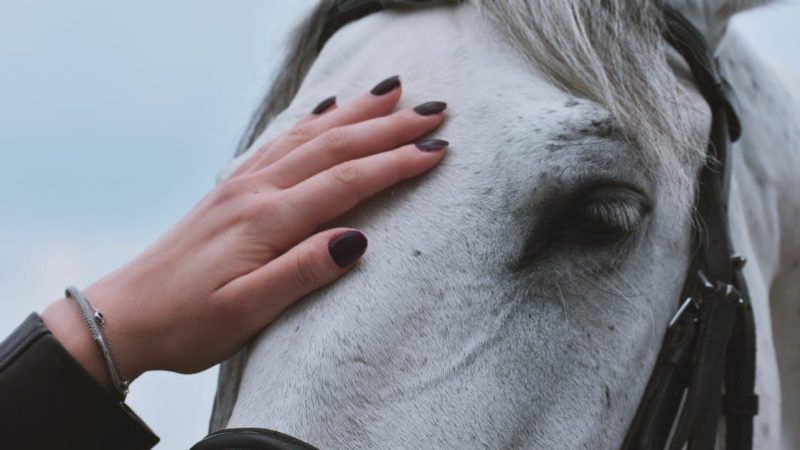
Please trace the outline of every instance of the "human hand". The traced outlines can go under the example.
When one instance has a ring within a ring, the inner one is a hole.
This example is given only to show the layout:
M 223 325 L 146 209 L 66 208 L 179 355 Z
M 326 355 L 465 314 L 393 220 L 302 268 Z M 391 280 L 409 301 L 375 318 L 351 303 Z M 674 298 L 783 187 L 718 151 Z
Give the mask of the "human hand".
M 163 369 L 183 373 L 198 372 L 228 357 L 282 313 L 292 302 L 337 279 L 352 267 L 367 247 L 366 237 L 356 230 L 337 228 L 314 233 L 321 226 L 349 210 L 365 198 L 400 181 L 427 171 L 442 158 L 446 141 L 430 140 L 407 144 L 436 128 L 443 120 L 444 103 L 435 102 L 389 114 L 402 95 L 399 80 L 394 76 L 340 109 L 329 99 L 289 130 L 262 146 L 233 172 L 229 178 L 210 192 L 177 224 L 135 259 L 83 290 L 87 298 L 105 317 L 104 331 L 113 346 L 122 374 L 131 381 L 147 370 Z M 63 298 L 51 304 L 42 315 L 46 325 L 61 343 L 103 385 L 112 388 L 105 364 L 71 300 Z

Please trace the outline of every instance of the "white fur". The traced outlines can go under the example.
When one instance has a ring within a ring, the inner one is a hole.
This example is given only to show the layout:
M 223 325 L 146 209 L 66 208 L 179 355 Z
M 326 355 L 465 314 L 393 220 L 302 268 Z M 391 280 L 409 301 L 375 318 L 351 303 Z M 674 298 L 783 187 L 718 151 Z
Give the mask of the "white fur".
M 781 445 L 773 444 L 761 448 L 800 449 L 800 227 L 800 95 L 800 82 L 796 77 L 791 85 L 783 80 L 765 63 L 754 56 L 752 51 L 736 34 L 728 34 L 721 44 L 722 62 L 737 92 L 741 106 L 741 116 L 746 132 L 736 149 L 737 155 L 730 216 L 738 248 L 756 262 L 746 272 L 753 299 L 757 323 L 758 349 L 757 391 L 761 397 L 762 412 L 758 415 L 757 434 L 771 433 Z
M 698 167 L 692 159 L 668 158 L 673 167 L 650 164 L 648 153 L 621 136 L 597 136 L 596 124 L 614 123 L 601 99 L 578 99 L 535 59 L 522 57 L 526 52 L 471 5 L 409 13 L 380 13 L 351 24 L 330 39 L 289 108 L 271 124 L 261 141 L 281 131 L 321 99 L 335 92 L 344 103 L 388 75 L 400 72 L 404 85 L 403 107 L 438 98 L 450 102 L 449 119 L 435 135 L 452 141 L 450 153 L 434 171 L 378 196 L 335 223 L 363 229 L 371 243 L 362 264 L 338 282 L 305 298 L 266 330 L 230 365 L 215 412 L 217 426 L 260 426 L 292 434 L 322 448 L 618 448 L 650 373 L 667 320 L 675 308 L 688 259 L 692 186 L 671 183 L 670 170 L 692 180 Z M 800 142 L 799 108 L 745 46 L 732 37 L 722 42 L 723 62 L 743 104 L 744 138 L 737 144 L 730 216 L 737 249 L 751 260 L 746 272 L 753 296 L 759 339 L 758 393 L 763 397 L 756 430 L 757 448 L 790 448 L 800 443 L 800 388 L 798 338 L 800 219 L 800 153 L 790 144 Z M 528 240 L 544 229 L 542 218 L 567 195 L 593 176 L 623 181 L 643 189 L 654 205 L 627 251 L 561 245 L 522 268 L 514 267 Z M 686 117 L 695 117 L 693 133 L 705 134 L 704 106 L 688 80 L 684 80 Z M 663 141 L 648 150 L 664 149 Z

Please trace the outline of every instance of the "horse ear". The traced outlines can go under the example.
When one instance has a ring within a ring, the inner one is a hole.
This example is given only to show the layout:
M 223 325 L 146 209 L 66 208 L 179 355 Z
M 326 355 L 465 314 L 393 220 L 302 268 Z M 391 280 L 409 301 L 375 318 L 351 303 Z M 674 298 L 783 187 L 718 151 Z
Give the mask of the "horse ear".
M 712 48 L 716 48 L 726 31 L 730 19 L 737 13 L 772 2 L 770 0 L 666 0 L 669 4 L 683 13 L 705 36 Z

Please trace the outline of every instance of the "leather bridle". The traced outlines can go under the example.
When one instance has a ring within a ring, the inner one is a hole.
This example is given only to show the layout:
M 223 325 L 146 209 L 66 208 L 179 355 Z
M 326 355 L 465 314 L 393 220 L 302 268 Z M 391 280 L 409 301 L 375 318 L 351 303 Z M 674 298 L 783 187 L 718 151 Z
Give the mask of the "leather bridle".
M 730 86 L 720 73 L 717 60 L 700 32 L 680 13 L 672 7 L 664 6 L 666 25 L 665 38 L 687 62 L 700 92 L 710 107 L 712 119 L 705 164 L 701 170 L 695 208 L 694 251 L 676 313 L 669 322 L 656 363 L 622 447 L 626 450 L 642 449 L 703 450 L 714 448 L 721 414 L 725 417 L 725 443 L 727 449 L 744 450 L 752 449 L 753 417 L 758 413 L 758 396 L 754 393 L 755 371 L 755 325 L 747 287 L 742 272 L 746 260 L 734 253 L 728 221 L 728 206 L 731 172 L 731 143 L 739 138 L 741 130 Z M 252 449 L 257 450 L 316 450 L 312 446 L 297 439 L 274 431 L 255 428 L 221 430 L 206 437 L 190 450 Z M 381 0 L 360 1 L 324 33 L 328 37 L 346 23 L 383 9 Z
M 700 91 L 711 109 L 712 119 L 706 163 L 701 171 L 695 209 L 696 228 L 693 237 L 695 250 L 683 289 L 679 308 L 668 326 L 656 364 L 622 448 L 626 450 L 639 449 L 682 449 L 687 443 L 689 450 L 714 449 L 720 413 L 726 417 L 725 442 L 728 449 L 752 449 L 753 417 L 758 411 L 758 397 L 754 394 L 756 345 L 754 320 L 748 291 L 742 272 L 746 260 L 734 253 L 728 223 L 728 206 L 731 172 L 731 145 L 741 134 L 740 123 L 734 107 L 731 88 L 719 72 L 718 63 L 702 35 L 686 18 L 673 8 L 665 5 L 666 39 L 687 61 Z
M 318 449 L 294 437 L 280 433 L 276 431 L 257 428 L 235 428 L 221 430 L 207 436 L 201 441 L 194 445 L 190 450 L 318 450 Z

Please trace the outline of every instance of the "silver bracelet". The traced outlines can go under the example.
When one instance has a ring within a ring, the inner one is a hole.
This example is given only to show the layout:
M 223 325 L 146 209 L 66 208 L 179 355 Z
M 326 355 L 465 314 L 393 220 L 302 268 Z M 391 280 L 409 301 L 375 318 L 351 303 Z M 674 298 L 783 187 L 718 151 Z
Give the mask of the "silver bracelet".
M 103 333 L 104 317 L 100 311 L 96 310 L 81 292 L 75 286 L 70 286 L 66 288 L 66 296 L 72 298 L 78 306 L 82 316 L 90 331 L 92 338 L 98 346 L 101 354 L 105 361 L 113 384 L 121 402 L 124 401 L 128 393 L 129 382 L 123 376 L 116 362 L 110 343 L 105 337 Z

